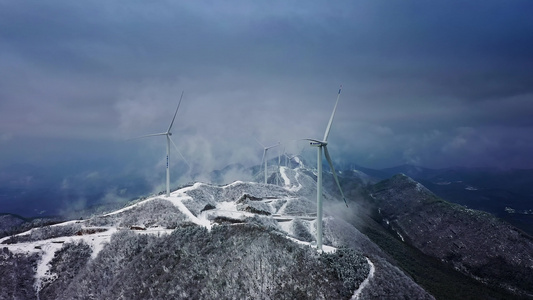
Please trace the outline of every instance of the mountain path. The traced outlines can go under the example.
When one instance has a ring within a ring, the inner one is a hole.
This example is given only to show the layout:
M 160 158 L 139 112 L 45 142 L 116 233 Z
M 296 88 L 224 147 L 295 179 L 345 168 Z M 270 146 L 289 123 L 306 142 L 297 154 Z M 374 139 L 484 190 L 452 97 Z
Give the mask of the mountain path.
M 368 275 L 366 279 L 362 282 L 351 298 L 353 300 L 361 299 L 360 298 L 361 292 L 367 287 L 370 281 L 374 276 L 375 271 L 375 267 L 371 260 L 367 257 L 366 256 L 367 261 L 370 266 L 370 270 Z

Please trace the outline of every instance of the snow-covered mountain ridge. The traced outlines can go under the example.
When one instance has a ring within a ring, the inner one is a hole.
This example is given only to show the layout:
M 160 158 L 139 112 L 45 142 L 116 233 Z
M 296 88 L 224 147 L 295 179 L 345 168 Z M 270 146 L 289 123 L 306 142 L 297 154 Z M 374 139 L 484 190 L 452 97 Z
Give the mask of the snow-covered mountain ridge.
M 313 179 L 300 170 L 281 167 L 282 186 L 238 181 L 224 186 L 199 183 L 172 192 L 170 197 L 154 196 L 122 209 L 85 220 L 76 220 L 34 229 L 17 235 L 0 239 L 3 250 L 0 271 L 9 272 L 10 268 L 23 261 L 25 267 L 34 270 L 32 277 L 17 277 L 14 281 L 23 286 L 31 281 L 31 291 L 12 292 L 3 288 L 1 292 L 9 297 L 23 294 L 26 298 L 82 298 L 99 292 L 97 297 L 132 296 L 147 298 L 240 298 L 244 296 L 254 298 L 322 298 L 351 298 L 364 299 L 384 291 L 375 288 L 386 272 L 392 272 L 403 293 L 429 299 L 430 295 L 382 258 L 363 256 L 363 252 L 376 253 L 380 250 L 353 227 L 330 214 L 324 219 L 325 229 L 326 254 L 320 255 L 308 245 L 313 244 L 315 232 Z M 127 274 L 142 267 L 138 261 L 146 261 L 145 269 L 150 269 L 145 278 L 128 279 Z M 162 282 L 169 282 L 191 280 L 202 283 L 204 287 L 180 286 L 169 287 Z M 103 287 L 96 289 L 93 282 L 102 276 L 108 278 Z M 238 262 L 246 252 L 245 259 L 257 267 L 251 269 Z M 238 274 L 248 271 L 255 280 L 240 278 Z M 355 238 L 359 240 L 349 248 L 341 248 L 336 251 L 334 247 L 345 246 Z M 211 257 L 210 266 L 203 270 L 206 257 Z M 185 268 L 187 276 L 177 271 Z M 159 259 L 167 262 L 160 266 Z M 208 287 L 217 290 L 203 291 Z

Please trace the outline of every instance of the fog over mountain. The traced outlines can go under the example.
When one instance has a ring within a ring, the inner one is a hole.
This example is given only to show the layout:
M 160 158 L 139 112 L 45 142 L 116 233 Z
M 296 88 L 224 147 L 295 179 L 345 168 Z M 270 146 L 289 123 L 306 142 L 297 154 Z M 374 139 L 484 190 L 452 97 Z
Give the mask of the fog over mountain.
M 434 298 L 389 262 L 379 248 L 346 222 L 329 215 L 326 221 L 325 246 L 322 254 L 312 247 L 316 228 L 313 212 L 314 203 L 309 197 L 313 192 L 313 181 L 304 169 L 282 167 L 277 176 L 282 177 L 281 186 L 238 181 L 228 185 L 221 186 L 199 183 L 174 191 L 170 197 L 158 196 L 141 199 L 121 209 L 104 214 L 98 214 L 86 220 L 76 220 L 48 226 L 35 225 L 31 230 L 0 239 L 3 248 L 0 258 L 1 298 L 50 299 L 106 298 L 155 299 L 232 299 L 236 298 L 299 299 L 327 299 L 380 297 L 394 294 L 427 299 Z M 2 227 L 18 228 L 14 221 L 3 218 Z M 348 247 L 344 241 L 355 237 L 357 241 Z M 327 193 L 326 198 L 330 203 L 336 201 Z
M 198 182 L 173 190 L 168 198 L 163 194 L 139 198 L 118 209 L 105 206 L 86 212 L 90 216 L 67 221 L 55 219 L 23 219 L 14 215 L 0 215 L 0 298 L 49 299 L 121 298 L 136 299 L 388 299 L 532 299 L 533 237 L 488 213 L 464 207 L 439 198 L 420 183 L 402 174 L 380 181 L 360 171 L 339 171 L 341 185 L 347 197 L 348 207 L 342 202 L 331 172 L 324 172 L 324 251 L 317 251 L 316 169 L 306 165 L 300 157 L 295 157 L 284 166 L 271 165 L 267 171 L 267 184 L 263 184 L 262 171 L 258 173 L 257 182 L 236 181 L 221 185 Z M 212 174 L 212 181 L 222 180 L 240 168 L 237 164 Z
M 174 128 L 173 136 L 180 150 L 192 166 L 190 171 L 174 152 L 171 157 L 174 186 L 187 182 L 195 175 L 200 176 L 234 163 L 250 166 L 260 163 L 262 151 L 254 139 L 266 144 L 283 141 L 292 154 L 308 151 L 306 145 L 292 140 L 319 136 L 323 131 L 339 85 L 343 84 L 343 92 L 330 140 L 330 149 L 337 164 L 356 164 L 377 169 L 408 163 L 433 168 L 457 166 L 512 168 L 533 168 L 532 118 L 533 22 L 529 12 L 533 9 L 531 1 L 469 3 L 462 1 L 356 1 L 325 2 L 313 1 L 265 1 L 221 3 L 198 1 L 119 2 L 97 1 L 78 3 L 55 1 L 1 1 L 0 9 L 0 176 L 10 181 L 2 181 L 2 188 L 29 187 L 34 192 L 45 179 L 46 185 L 64 189 L 74 207 L 83 207 L 91 195 L 69 195 L 73 185 L 77 188 L 84 179 L 106 181 L 112 184 L 99 198 L 129 196 L 137 193 L 118 179 L 130 176 L 153 191 L 160 191 L 161 171 L 166 163 L 164 139 L 124 140 L 140 135 L 161 132 L 167 128 L 181 92 L 186 92 Z M 42 171 L 29 171 L 14 179 L 9 176 L 21 165 Z M 46 210 L 35 204 L 36 212 Z

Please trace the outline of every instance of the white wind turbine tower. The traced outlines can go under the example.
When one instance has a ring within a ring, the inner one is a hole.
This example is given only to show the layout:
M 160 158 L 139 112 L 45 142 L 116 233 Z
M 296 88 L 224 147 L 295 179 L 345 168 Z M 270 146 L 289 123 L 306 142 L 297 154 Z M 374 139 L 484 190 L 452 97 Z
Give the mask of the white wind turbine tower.
M 317 249 L 322 251 L 322 223 L 323 225 L 322 218 L 323 213 L 322 208 L 322 155 L 323 149 L 334 178 L 336 183 L 340 191 L 342 197 L 347 207 L 348 206 L 339 182 L 330 156 L 327 147 L 327 140 L 331 127 L 334 117 L 341 92 L 342 88 L 342 84 L 339 89 L 337 99 L 333 111 L 326 129 L 324 137 L 322 140 L 312 139 L 305 139 L 310 141 L 310 145 L 317 147 Z
M 275 147 L 280 146 L 280 142 L 271 146 L 266 146 L 261 143 L 256 139 L 257 143 L 261 145 L 264 149 L 263 156 L 261 164 L 262 166 L 264 162 L 264 183 L 267 184 L 267 162 L 266 155 L 268 150 Z
M 172 120 L 166 132 L 146 135 L 135 138 L 135 139 L 154 136 L 166 136 L 167 141 L 166 154 L 166 197 L 170 197 L 170 174 L 169 167 L 170 143 L 174 144 L 175 149 L 180 155 L 187 165 L 189 165 L 179 150 L 174 142 L 171 138 L 172 133 L 171 132 L 172 127 L 174 122 L 182 100 L 183 96 L 183 90 L 176 110 Z

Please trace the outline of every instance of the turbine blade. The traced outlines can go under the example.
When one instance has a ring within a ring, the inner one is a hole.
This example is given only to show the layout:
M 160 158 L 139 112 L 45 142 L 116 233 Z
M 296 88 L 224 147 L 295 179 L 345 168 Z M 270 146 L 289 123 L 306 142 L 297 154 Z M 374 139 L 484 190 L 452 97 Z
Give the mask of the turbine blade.
M 191 168 L 189 164 L 185 158 L 179 150 L 178 148 L 170 136 L 169 137 L 169 138 L 173 145 L 175 149 L 181 157 L 185 163 L 188 167 L 189 169 Z
M 261 143 L 258 139 L 254 137 L 255 140 L 261 147 L 266 148 L 266 146 Z
M 182 91 L 178 105 L 173 118 L 167 131 L 167 133 L 170 132 L 170 131 L 172 127 L 178 111 L 181 103 L 184 92 L 185 91 Z
M 128 140 L 133 140 L 147 137 L 156 136 L 167 135 L 167 133 L 155 133 L 157 134 L 153 134 L 145 135 L 141 136 L 127 139 Z
M 346 207 L 348 207 L 344 194 L 342 190 L 337 176 L 335 170 L 330 156 L 328 151 L 327 146 L 324 146 L 324 152 L 327 160 L 332 172 L 336 183 L 338 187 L 342 197 L 345 203 Z
M 329 134 L 334 117 L 336 111 L 342 88 L 342 84 L 339 89 L 337 98 L 333 111 L 326 129 L 323 141 L 325 141 L 326 142 L 329 135 Z
M 267 150 L 272 148 L 277 147 L 281 145 L 279 141 L 278 143 L 268 147 L 265 147 L 266 150 L 267 148 Z

